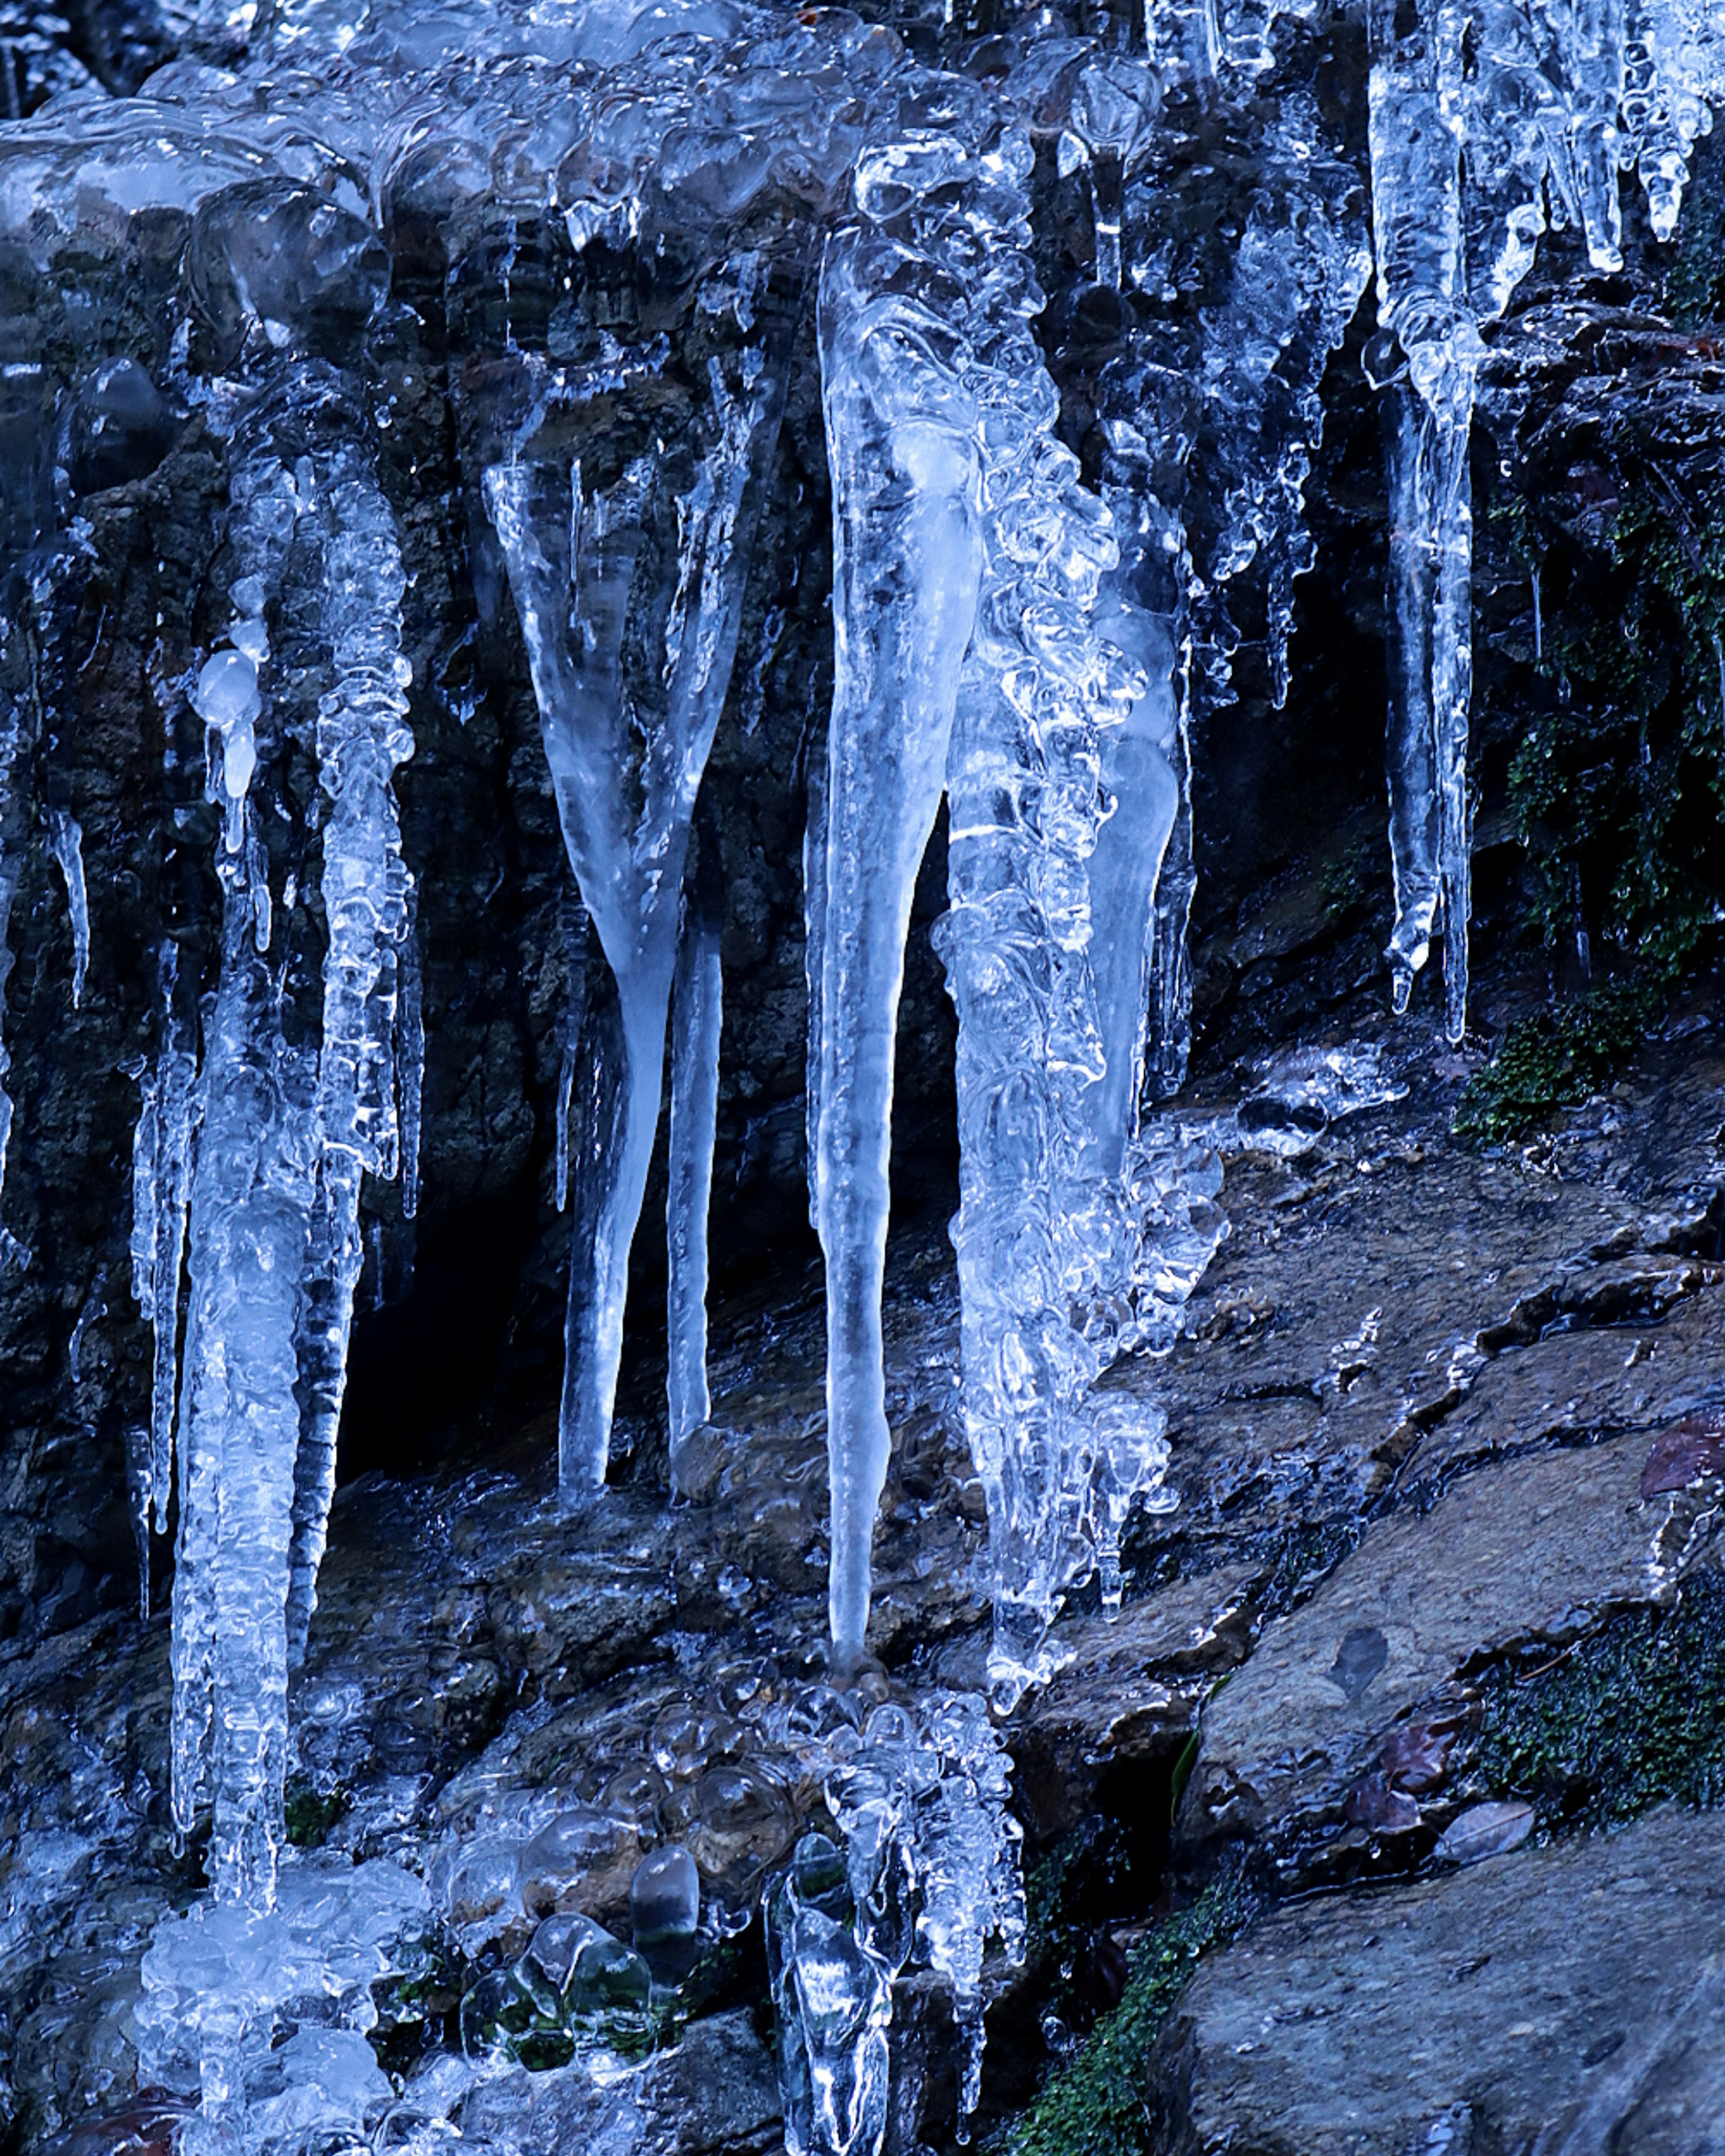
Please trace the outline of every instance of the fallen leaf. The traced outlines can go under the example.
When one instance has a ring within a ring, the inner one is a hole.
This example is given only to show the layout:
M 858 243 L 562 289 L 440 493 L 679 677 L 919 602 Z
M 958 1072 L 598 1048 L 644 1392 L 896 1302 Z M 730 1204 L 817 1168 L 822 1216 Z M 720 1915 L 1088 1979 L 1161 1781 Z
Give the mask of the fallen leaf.
M 1411 1830 L 1420 1824 L 1421 1810 L 1413 1797 L 1392 1786 L 1384 1774 L 1378 1772 L 1365 1775 L 1350 1793 L 1344 1808 L 1344 1816 L 1350 1825 L 1378 1833 L 1399 1833 Z
M 1715 1410 L 1686 1417 L 1656 1435 L 1640 1479 L 1640 1494 L 1644 1502 L 1658 1494 L 1685 1489 L 1707 1476 L 1725 1471 L 1725 1414 Z
M 1396 1728 L 1385 1738 L 1378 1754 L 1378 1765 L 1392 1786 L 1417 1794 L 1431 1790 L 1443 1780 L 1455 1733 L 1453 1728 L 1435 1726 L 1430 1722 L 1414 1721 Z
M 1454 1820 L 1435 1845 L 1435 1856 L 1459 1864 L 1471 1864 L 1515 1849 L 1527 1839 L 1535 1821 L 1532 1808 L 1523 1802 L 1487 1802 L 1468 1808 Z

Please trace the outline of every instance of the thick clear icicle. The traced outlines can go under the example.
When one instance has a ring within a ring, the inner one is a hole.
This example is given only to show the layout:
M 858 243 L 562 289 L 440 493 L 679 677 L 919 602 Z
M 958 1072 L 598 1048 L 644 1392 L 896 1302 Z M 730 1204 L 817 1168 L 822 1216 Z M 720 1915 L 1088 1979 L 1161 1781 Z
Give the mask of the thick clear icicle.
M 1389 764 L 1396 918 L 1389 947 L 1394 1004 L 1404 1010 L 1440 916 L 1445 939 L 1446 1024 L 1452 1040 L 1466 1029 L 1470 837 L 1466 763 L 1471 675 L 1471 516 L 1467 461 L 1475 378 L 1483 350 L 1466 290 L 1461 191 L 1463 16 L 1450 0 L 1371 0 L 1369 119 L 1381 355 L 1370 361 L 1382 374 L 1406 368 L 1393 387 L 1386 420 L 1391 500 L 1391 649 Z
M 915 878 L 938 809 L 963 661 L 973 625 L 982 557 L 977 496 L 976 403 L 961 372 L 965 328 L 934 298 L 952 282 L 942 242 L 947 188 L 982 198 L 1013 178 L 998 158 L 984 162 L 953 140 L 925 136 L 886 143 L 864 154 L 856 173 L 859 218 L 829 241 L 818 301 L 823 394 L 834 506 L 835 676 L 824 790 L 824 892 L 810 912 L 820 932 L 819 1030 L 814 1184 L 817 1224 L 826 1262 L 828 1439 L 832 1523 L 829 1617 L 840 1660 L 861 1653 L 869 1613 L 872 1532 L 889 1455 L 880 1320 L 886 1233 L 895 1029 Z
M 707 1420 L 711 1409 L 707 1370 L 708 1224 L 716 1128 L 723 979 L 720 947 L 723 901 L 710 841 L 696 847 L 692 875 L 685 877 L 671 1015 L 671 1096 L 669 1141 L 667 1348 L 669 1434 L 673 1488 L 678 1487 L 684 1447 L 691 1434 Z
M 222 975 L 205 1041 L 201 1139 L 191 1199 L 190 1295 L 180 1422 L 180 1524 L 173 1593 L 172 1763 L 173 1821 L 182 1836 L 193 1826 L 206 1754 L 214 1815 L 208 1869 L 218 1900 L 266 1908 L 273 1898 L 286 1763 L 288 1655 L 285 1623 L 298 1433 L 295 1334 L 316 1191 L 316 1071 L 311 1055 L 285 1043 L 273 977 L 254 947 L 252 899 L 239 860 L 225 856 Z

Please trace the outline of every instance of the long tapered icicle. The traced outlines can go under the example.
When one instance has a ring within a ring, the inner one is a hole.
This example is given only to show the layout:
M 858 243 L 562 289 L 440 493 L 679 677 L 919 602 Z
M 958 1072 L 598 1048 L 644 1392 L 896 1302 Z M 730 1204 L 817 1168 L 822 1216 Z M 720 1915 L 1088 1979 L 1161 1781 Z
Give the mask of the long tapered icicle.
M 414 749 L 406 718 L 410 670 L 401 652 L 401 605 L 405 583 L 393 517 L 358 452 L 349 448 L 333 457 L 317 490 L 330 525 L 324 539 L 322 598 L 336 685 L 320 700 L 316 742 L 321 785 L 331 804 L 322 837 L 322 891 L 328 928 L 316 1103 L 321 1194 L 299 1340 L 304 1418 L 295 1467 L 287 1627 L 290 1657 L 303 1654 L 326 1535 L 356 1292 L 363 1257 L 358 1201 L 365 1173 L 392 1180 L 399 1170 L 403 1145 L 395 1093 L 398 951 L 408 934 L 409 888 L 393 787 L 393 773 Z
M 895 1029 L 915 880 L 938 808 L 963 661 L 973 625 L 982 558 L 976 492 L 975 408 L 951 363 L 955 331 L 927 305 L 870 279 L 904 274 L 894 255 L 870 248 L 867 221 L 835 234 L 824 264 L 818 309 L 824 403 L 834 503 L 835 675 L 826 774 L 822 935 L 814 1205 L 827 1270 L 827 1409 L 831 1512 L 830 1626 L 840 1660 L 861 1653 L 870 1606 L 871 1535 L 889 1456 L 880 1323 L 886 1233 Z M 886 146 L 860 165 L 856 194 L 864 214 L 941 185 L 968 162 L 957 144 L 911 141 Z
M 559 1449 L 564 1501 L 580 1502 L 603 1486 L 621 1350 L 629 1253 L 640 1212 L 660 1106 L 666 1024 L 675 967 L 680 877 L 696 795 L 728 686 L 764 469 L 776 439 L 783 395 L 783 354 L 770 359 L 758 345 L 746 347 L 728 376 L 716 357 L 709 368 L 710 404 L 696 418 L 704 444 L 688 491 L 672 499 L 652 458 L 636 458 L 608 485 L 590 485 L 581 467 L 536 463 L 531 432 L 514 459 L 484 471 L 485 502 L 504 555 L 527 654 L 567 851 L 617 986 L 616 1033 L 600 1060 L 620 1093 L 616 1142 L 598 1147 L 593 1172 L 576 1178 L 591 1202 L 576 1209 Z M 642 705 L 624 646 L 650 621 L 665 654 L 661 706 Z M 726 273 L 752 289 L 756 270 L 743 259 Z M 578 405 L 578 382 L 564 393 Z
M 179 1307 L 198 1103 L 196 1057 L 187 1046 L 173 1001 L 177 955 L 171 942 L 162 951 L 162 1041 L 157 1058 L 140 1072 L 141 1104 L 133 1148 L 133 1215 L 131 1239 L 133 1296 L 141 1315 L 152 1327 L 152 1348 L 147 1487 L 153 1500 L 157 1532 L 167 1532 L 171 1497 L 177 1371 Z
M 667 1322 L 669 1435 L 673 1486 L 680 1486 L 683 1450 L 691 1434 L 707 1419 L 711 1409 L 707 1371 L 708 1226 L 716 1127 L 722 1008 L 722 975 L 720 946 L 722 907 L 710 844 L 701 846 L 694 877 L 686 879 L 672 1005 L 669 1183 L 667 1206 L 668 1282 Z
M 226 860 L 221 980 L 205 1044 L 202 1137 L 192 1193 L 191 1289 L 180 1424 L 180 1527 L 173 1594 L 172 1765 L 174 1823 L 182 1835 L 192 1831 L 206 1757 L 214 1815 L 208 1870 L 218 1899 L 266 1907 L 273 1899 L 286 1758 L 288 1654 L 285 1621 L 298 1430 L 295 1332 L 316 1193 L 315 1072 L 309 1055 L 285 1043 L 272 976 L 254 947 L 252 901 L 240 855 Z
M 1387 425 L 1391 499 L 1391 649 L 1389 764 L 1396 918 L 1389 947 L 1394 1004 L 1404 1010 L 1440 915 L 1445 939 L 1446 1024 L 1458 1040 L 1466 1026 L 1470 842 L 1466 764 L 1471 675 L 1471 516 L 1466 465 L 1475 379 L 1482 348 L 1466 289 L 1461 188 L 1464 13 L 1450 0 L 1371 0 L 1369 126 L 1379 321 L 1405 363 L 1406 380 L 1392 387 Z

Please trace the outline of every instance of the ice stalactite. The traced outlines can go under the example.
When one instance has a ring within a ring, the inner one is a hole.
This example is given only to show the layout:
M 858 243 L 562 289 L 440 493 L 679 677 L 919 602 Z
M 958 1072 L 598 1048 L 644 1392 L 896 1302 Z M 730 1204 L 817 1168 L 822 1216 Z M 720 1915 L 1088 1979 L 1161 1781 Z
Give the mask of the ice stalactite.
M 410 882 L 403 860 L 392 774 L 414 749 L 407 717 L 410 668 L 401 650 L 401 603 L 405 584 L 394 521 L 361 451 L 343 444 L 316 475 L 316 497 L 324 524 L 321 599 L 335 684 L 320 700 L 316 740 L 320 783 L 330 803 L 322 834 L 321 887 L 328 932 L 316 1096 L 320 1199 L 299 1333 L 300 1386 L 305 1406 L 295 1466 L 287 1628 L 290 1658 L 302 1655 L 326 1540 L 356 1291 L 363 1255 L 358 1204 L 364 1175 L 393 1181 L 401 1168 L 403 1135 L 397 1101 L 398 955 L 409 932 Z
M 1466 767 L 1471 670 L 1471 511 L 1467 459 L 1475 381 L 1483 349 L 1466 293 L 1461 199 L 1463 15 L 1446 0 L 1372 0 L 1369 132 L 1380 335 L 1368 361 L 1390 390 L 1385 419 L 1390 498 L 1390 703 L 1388 751 L 1396 914 L 1389 951 L 1394 1008 L 1404 1010 L 1440 920 L 1445 937 L 1446 1026 L 1460 1040 L 1466 1024 L 1471 827 Z
M 1621 265 L 1620 172 L 1638 165 L 1656 235 L 1671 237 L 1694 141 L 1711 123 L 1707 101 L 1725 89 L 1725 28 L 1710 10 L 1638 0 L 1586 0 L 1549 11 L 1507 0 L 1471 12 L 1443 0 L 1371 0 L 1369 126 L 1380 333 L 1367 352 L 1368 370 L 1385 392 L 1384 419 L 1391 511 L 1389 779 L 1397 916 L 1389 948 L 1394 1002 L 1404 1010 L 1440 922 L 1445 937 L 1445 1029 L 1458 1040 L 1466 1027 L 1471 830 L 1466 767 L 1471 667 L 1469 439 L 1476 378 L 1485 352 L 1479 326 L 1503 312 L 1550 218 L 1579 227 L 1594 267 L 1608 272 Z
M 168 942 L 159 956 L 161 1046 L 155 1060 L 140 1069 L 141 1104 L 133 1147 L 133 1213 L 131 1247 L 133 1300 L 152 1334 L 151 1403 L 147 1451 L 147 1486 L 158 1533 L 167 1529 L 172 1485 L 181 1286 L 198 1110 L 197 1062 L 176 1006 L 177 951 Z
M 826 1262 L 828 1440 L 831 1496 L 830 1631 L 841 1661 L 862 1652 L 870 1605 L 871 1535 L 889 1456 L 880 1322 L 887 1224 L 895 1030 L 914 882 L 940 803 L 963 662 L 974 623 L 982 562 L 976 436 L 981 415 L 963 368 L 972 310 L 978 335 L 995 327 L 977 240 L 1018 221 L 1024 143 L 980 157 L 952 138 L 916 133 L 865 151 L 856 172 L 857 216 L 829 240 L 818 302 L 823 393 L 834 505 L 835 674 L 824 788 L 824 850 L 818 863 L 820 988 L 814 1183 L 817 1224 Z
M 759 336 L 711 360 L 693 418 L 698 441 L 685 485 L 649 440 L 613 475 L 581 457 L 558 456 L 558 429 L 579 437 L 584 413 L 606 413 L 620 385 L 650 389 L 664 355 L 648 344 L 591 371 L 569 369 L 548 380 L 504 459 L 484 470 L 485 503 L 502 551 L 527 654 L 567 851 L 617 986 L 621 1133 L 581 1183 L 593 1201 L 574 1217 L 565 1375 L 560 1418 L 560 1484 L 567 1502 L 579 1502 L 603 1487 L 621 1348 L 629 1261 L 660 1113 L 668 1011 L 676 958 L 682 870 L 695 800 L 730 678 L 762 478 L 777 437 L 783 392 L 783 356 Z M 749 322 L 758 263 L 740 256 L 711 280 L 703 305 Z M 636 639 L 665 653 L 659 679 L 644 679 L 630 655 Z
M 1002 1706 L 1053 1668 L 1045 1635 L 1063 1597 L 1118 1541 L 1112 1509 L 1153 1486 L 1168 1455 L 1153 1409 L 1128 1430 L 1117 1416 L 1098 1420 L 1089 1389 L 1130 1330 L 1133 1286 L 1163 1224 L 1143 1203 L 1134 1155 L 1154 896 L 1178 800 L 1176 662 L 1169 618 L 1142 605 L 1135 568 L 1123 581 L 1113 521 L 1052 432 L 1057 401 L 1027 326 L 1041 298 L 1004 232 L 990 250 L 992 321 L 968 378 L 978 407 L 983 557 L 976 634 L 965 665 L 949 761 L 948 911 L 937 934 L 957 1014 L 962 1208 L 953 1233 L 960 1270 L 965 1423 L 988 1507 L 996 1618 L 990 1673 Z
M 88 898 L 82 849 L 83 832 L 76 819 L 64 808 L 49 811 L 49 839 L 50 850 L 61 874 L 65 890 L 74 953 L 70 998 L 74 1010 L 80 1006 L 89 963 L 90 950 L 90 922 Z
M 24 719 L 18 703 L 9 696 L 0 707 L 0 1194 L 3 1189 L 16 1107 L 7 1084 L 11 1074 L 11 1057 L 4 1039 L 6 998 L 13 963 L 10 937 L 11 917 L 23 864 L 23 843 L 19 816 L 11 808 L 17 767 L 24 740 Z M 0 1262 L 17 1263 L 24 1256 L 22 1245 L 0 1225 Z
M 191 701 L 209 732 L 208 796 L 223 809 L 216 860 L 223 894 L 220 970 L 197 1085 L 200 1133 L 190 1189 L 186 1332 L 179 1410 L 180 1504 L 173 1616 L 172 1815 L 187 1834 L 206 1788 L 213 1803 L 210 1874 L 218 1901 L 266 1911 L 275 1896 L 287 1748 L 287 1672 L 311 1608 L 333 1476 L 333 1451 L 361 1247 L 357 1213 L 362 1173 L 394 1175 L 400 1158 L 394 1093 L 396 947 L 407 931 L 408 889 L 390 783 L 410 749 L 399 613 L 403 578 L 393 517 L 376 485 L 341 377 L 321 361 L 280 357 L 298 316 L 363 321 L 378 304 L 388 268 L 362 221 L 301 188 L 238 189 L 203 206 L 193 240 L 203 317 L 228 326 L 229 359 L 239 358 L 251 311 L 266 305 L 271 323 L 252 379 L 230 377 L 211 407 L 227 442 L 233 613 L 223 644 L 200 668 Z M 295 720 L 265 706 L 272 603 L 302 595 L 290 560 L 316 562 L 311 682 L 327 681 L 305 748 L 314 757 L 324 796 L 322 892 L 326 923 L 321 1047 L 294 1011 L 286 960 L 272 957 L 276 918 L 254 783 L 261 767 L 271 774 L 264 804 L 276 803 L 274 758 Z M 151 1291 L 158 1318 L 172 1306 L 166 1263 Z
M 192 1831 L 206 1762 L 214 1814 L 209 1869 L 218 1900 L 266 1907 L 273 1898 L 287 1743 L 287 1604 L 295 1463 L 300 1434 L 295 1336 L 316 1191 L 314 1059 L 284 1040 L 277 983 L 254 946 L 253 901 L 243 853 L 237 849 L 221 861 L 224 899 L 221 978 L 204 1045 L 202 1134 L 191 1195 L 190 1283 L 180 1428 L 180 1527 L 173 1594 L 173 1817 L 180 1835 Z
M 707 1370 L 708 1224 L 716 1129 L 722 1004 L 722 972 L 720 946 L 723 899 L 713 839 L 698 839 L 685 882 L 671 1015 L 671 1096 L 669 1132 L 667 1391 L 672 1482 L 676 1487 L 685 1446 L 691 1434 L 707 1420 L 711 1409 Z

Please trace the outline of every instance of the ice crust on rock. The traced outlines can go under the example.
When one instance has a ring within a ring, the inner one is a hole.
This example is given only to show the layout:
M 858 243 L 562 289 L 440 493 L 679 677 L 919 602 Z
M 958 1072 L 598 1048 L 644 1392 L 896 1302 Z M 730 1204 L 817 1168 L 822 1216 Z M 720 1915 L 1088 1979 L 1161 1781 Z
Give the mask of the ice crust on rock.
M 843 1850 L 819 1832 L 802 1838 L 768 1908 L 768 1935 L 780 2040 L 781 2075 L 789 2156 L 879 2156 L 886 2129 L 892 1986 L 908 1964 L 927 1967 L 948 1990 L 961 2041 L 957 2136 L 963 2143 L 978 2098 L 983 2047 L 983 1976 L 985 1948 L 994 1938 L 1009 1964 L 1022 1961 L 1026 1929 L 1018 1825 L 1007 1808 L 1009 1763 L 984 1700 L 974 1694 L 935 1693 L 911 1708 L 888 1702 L 873 1708 L 859 1730 L 834 1713 L 827 1741 L 826 1804 L 843 1836 Z

